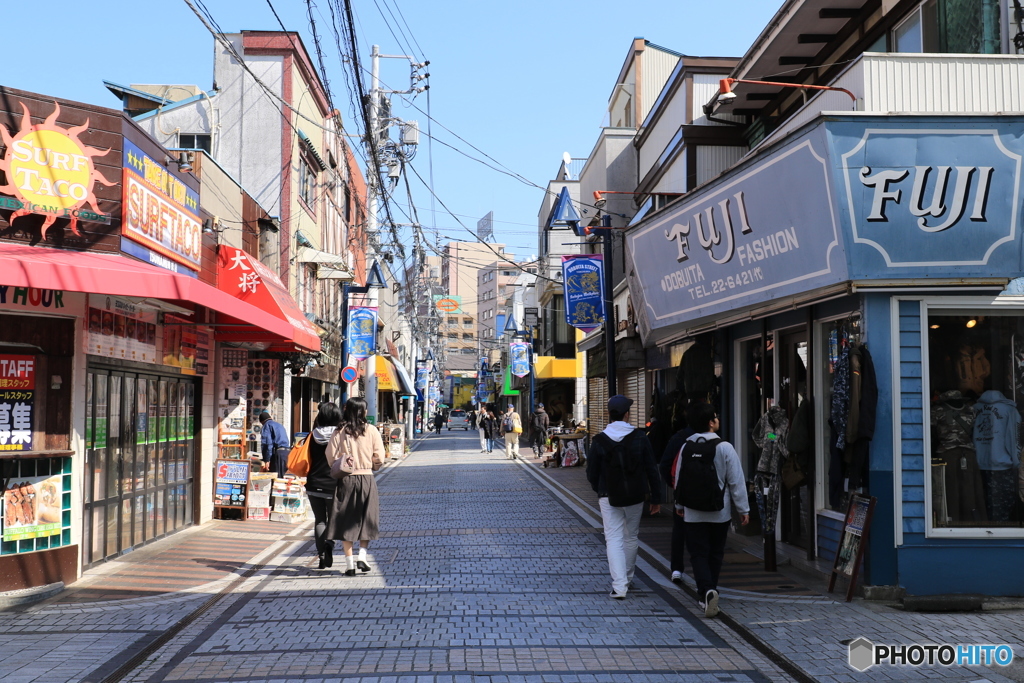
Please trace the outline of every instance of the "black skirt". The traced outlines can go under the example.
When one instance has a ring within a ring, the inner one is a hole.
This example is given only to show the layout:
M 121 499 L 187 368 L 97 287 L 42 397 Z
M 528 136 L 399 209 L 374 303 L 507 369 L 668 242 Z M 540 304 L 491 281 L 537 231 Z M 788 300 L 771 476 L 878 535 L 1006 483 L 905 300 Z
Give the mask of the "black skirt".
M 376 540 L 379 534 L 379 501 L 375 478 L 371 475 L 347 475 L 339 481 L 334 494 L 333 507 L 326 538 L 330 540 L 339 540 L 351 542 L 359 540 Z

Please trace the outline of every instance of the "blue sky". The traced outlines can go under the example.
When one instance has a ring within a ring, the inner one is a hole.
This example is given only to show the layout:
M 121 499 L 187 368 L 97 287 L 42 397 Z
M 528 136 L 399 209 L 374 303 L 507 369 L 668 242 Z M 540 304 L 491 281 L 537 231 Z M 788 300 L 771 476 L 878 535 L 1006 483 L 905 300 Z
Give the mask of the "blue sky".
M 543 187 L 557 170 L 563 151 L 580 158 L 589 154 L 599 131 L 610 93 L 635 36 L 688 55 L 739 56 L 746 51 L 780 6 L 781 0 L 655 0 L 634 4 L 599 0 L 566 2 L 533 0 L 500 3 L 447 0 L 441 3 L 406 0 L 353 0 L 361 55 L 368 69 L 370 45 L 376 42 L 384 54 L 409 54 L 430 60 L 430 110 L 435 120 L 516 173 Z M 94 3 L 54 0 L 47 3 L 5 2 L 4 67 L 0 67 L 0 85 L 112 107 L 120 104 L 101 84 L 104 79 L 119 83 L 181 83 L 211 87 L 213 38 L 182 0 L 104 0 Z M 435 192 L 443 203 L 473 230 L 479 217 L 494 210 L 496 236 L 521 258 L 536 253 L 536 218 L 543 191 L 489 169 L 436 143 L 430 156 L 425 135 L 413 166 L 427 179 L 432 155 Z M 279 28 L 266 0 L 206 0 L 206 5 L 224 31 Z M 313 16 L 321 36 L 333 95 L 350 131 L 357 131 L 330 28 L 327 0 L 314 0 Z M 473 238 L 437 203 L 432 218 L 430 196 L 413 174 L 410 178 L 421 224 L 436 227 L 443 241 Z M 300 31 L 308 49 L 313 49 L 305 0 L 271 0 L 287 29 Z M 382 81 L 403 88 L 408 82 L 408 66 L 398 60 L 382 60 Z M 432 135 L 477 158 L 483 156 L 435 124 Z M 395 99 L 394 114 L 427 125 L 426 117 Z M 419 95 L 414 104 L 426 111 L 427 95 Z M 400 209 L 395 221 L 408 222 Z

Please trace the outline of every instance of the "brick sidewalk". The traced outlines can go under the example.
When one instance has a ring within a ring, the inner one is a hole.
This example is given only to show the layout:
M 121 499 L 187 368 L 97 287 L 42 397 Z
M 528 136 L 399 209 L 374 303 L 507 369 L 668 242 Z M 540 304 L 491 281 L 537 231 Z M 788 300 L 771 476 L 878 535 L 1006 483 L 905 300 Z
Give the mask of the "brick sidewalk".
M 44 603 L 48 605 L 80 604 L 149 597 L 193 589 L 232 576 L 258 555 L 283 538 L 304 530 L 308 536 L 308 525 L 263 521 L 214 520 L 199 527 L 189 528 L 102 564 L 85 573 L 84 577 Z

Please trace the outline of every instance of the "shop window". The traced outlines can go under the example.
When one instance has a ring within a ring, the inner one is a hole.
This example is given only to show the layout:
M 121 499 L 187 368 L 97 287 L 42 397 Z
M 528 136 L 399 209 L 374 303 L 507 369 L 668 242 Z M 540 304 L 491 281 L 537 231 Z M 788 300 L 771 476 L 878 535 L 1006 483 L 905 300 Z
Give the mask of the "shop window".
M 1024 312 L 980 310 L 933 310 L 927 317 L 927 389 L 929 397 L 927 416 L 930 427 L 930 514 L 933 529 L 1019 529 L 1024 526 L 1024 506 L 1018 493 L 1022 427 L 1021 410 L 1024 406 Z

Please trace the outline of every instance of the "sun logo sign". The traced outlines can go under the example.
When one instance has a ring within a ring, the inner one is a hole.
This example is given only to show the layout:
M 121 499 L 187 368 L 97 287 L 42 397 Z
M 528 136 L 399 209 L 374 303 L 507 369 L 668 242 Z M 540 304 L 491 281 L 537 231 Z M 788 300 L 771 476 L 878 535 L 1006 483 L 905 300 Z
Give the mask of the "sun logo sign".
M 17 199 L 0 197 L 0 208 L 14 208 L 10 222 L 21 216 L 39 214 L 46 216 L 41 231 L 42 238 L 57 218 L 69 218 L 72 234 L 80 235 L 77 227 L 78 219 L 109 223 L 110 217 L 101 213 L 92 189 L 95 181 L 108 187 L 116 184 L 106 180 L 94 167 L 93 158 L 105 156 L 110 150 L 95 149 L 84 144 L 78 136 L 89 127 L 88 118 L 82 125 L 64 129 L 57 127 L 56 122 L 61 108 L 54 102 L 54 110 L 42 123 L 32 124 L 28 107 L 22 102 L 23 117 L 21 130 L 12 136 L 4 126 L 0 126 L 0 136 L 6 149 L 5 157 L 0 160 L 0 169 L 6 174 L 6 185 L 0 185 L 0 193 L 14 194 Z M 82 209 L 88 204 L 92 211 Z

